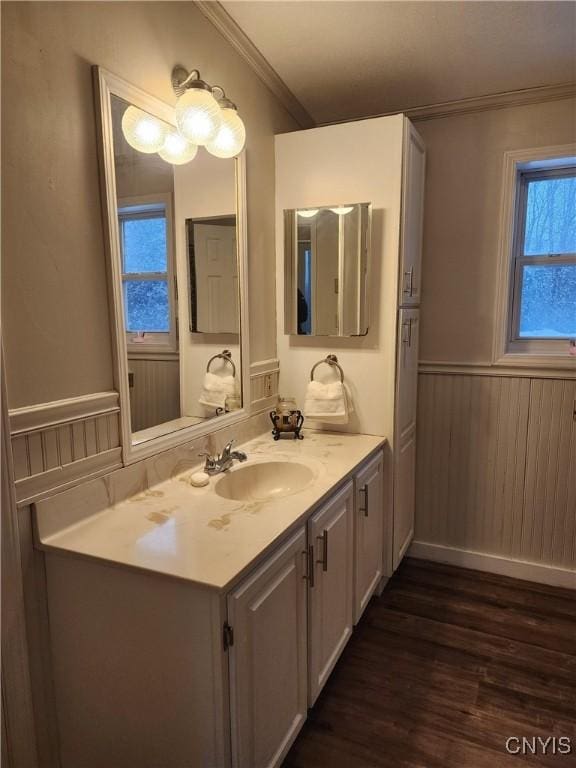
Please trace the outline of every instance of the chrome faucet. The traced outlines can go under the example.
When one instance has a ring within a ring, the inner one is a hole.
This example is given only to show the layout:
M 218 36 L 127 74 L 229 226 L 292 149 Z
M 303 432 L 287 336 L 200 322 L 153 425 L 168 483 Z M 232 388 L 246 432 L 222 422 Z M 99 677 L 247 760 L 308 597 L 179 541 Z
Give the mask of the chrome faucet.
M 235 441 L 233 438 L 224 448 L 222 452 L 219 456 L 211 456 L 207 451 L 198 455 L 205 458 L 204 472 L 209 475 L 214 475 L 226 471 L 232 467 L 235 459 L 243 463 L 248 458 L 246 453 L 242 451 L 232 451 L 231 448 Z

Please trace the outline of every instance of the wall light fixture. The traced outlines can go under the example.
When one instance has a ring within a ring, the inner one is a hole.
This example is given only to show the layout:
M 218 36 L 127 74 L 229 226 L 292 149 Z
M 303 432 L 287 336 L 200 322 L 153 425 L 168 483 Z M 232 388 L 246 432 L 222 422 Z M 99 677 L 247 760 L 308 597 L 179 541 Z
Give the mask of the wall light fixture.
M 146 154 L 158 153 L 163 160 L 174 165 L 184 164 L 194 159 L 200 146 L 204 146 L 208 152 L 219 158 L 232 158 L 239 154 L 244 147 L 246 136 L 245 126 L 238 114 L 236 105 L 226 97 L 224 90 L 219 86 L 211 86 L 201 79 L 198 69 L 189 72 L 177 65 L 172 72 L 172 86 L 178 98 L 175 108 L 176 128 L 132 105 L 127 108 L 122 118 L 122 130 L 127 142 L 135 149 Z

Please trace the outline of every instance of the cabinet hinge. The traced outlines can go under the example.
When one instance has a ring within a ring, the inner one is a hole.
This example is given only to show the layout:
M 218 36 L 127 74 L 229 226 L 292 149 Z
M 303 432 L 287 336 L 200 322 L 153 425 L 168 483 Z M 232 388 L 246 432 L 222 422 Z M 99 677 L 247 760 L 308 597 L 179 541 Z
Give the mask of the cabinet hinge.
M 232 627 L 226 621 L 223 626 L 223 645 L 225 651 L 229 649 L 234 643 L 234 632 Z

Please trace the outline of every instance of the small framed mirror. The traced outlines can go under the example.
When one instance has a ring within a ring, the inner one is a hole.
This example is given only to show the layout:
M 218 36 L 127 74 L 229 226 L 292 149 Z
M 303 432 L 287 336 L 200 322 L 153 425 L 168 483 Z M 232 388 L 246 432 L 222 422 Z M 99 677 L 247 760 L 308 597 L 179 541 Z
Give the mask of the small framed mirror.
M 285 334 L 304 336 L 354 336 L 365 335 L 369 329 L 368 296 L 367 287 L 370 249 L 371 203 L 352 203 L 313 208 L 287 209 L 284 215 Z
M 94 71 L 101 122 L 100 149 L 111 284 L 112 314 L 116 339 L 116 374 L 121 400 L 124 459 L 129 462 L 180 443 L 247 416 L 248 354 L 245 324 L 247 306 L 246 287 L 245 171 L 243 155 L 225 159 L 213 156 L 201 146 L 191 161 L 177 165 L 162 158 L 162 151 L 143 151 L 135 147 L 127 125 L 134 110 L 150 121 L 151 130 L 159 120 L 166 132 L 175 126 L 173 108 L 97 66 Z

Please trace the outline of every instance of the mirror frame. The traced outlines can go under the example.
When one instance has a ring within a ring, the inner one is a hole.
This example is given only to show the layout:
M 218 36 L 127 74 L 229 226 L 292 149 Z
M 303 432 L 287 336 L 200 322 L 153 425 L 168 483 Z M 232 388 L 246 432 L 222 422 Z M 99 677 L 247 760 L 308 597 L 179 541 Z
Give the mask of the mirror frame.
M 150 113 L 175 126 L 173 107 L 97 65 L 92 68 L 96 104 L 102 209 L 107 265 L 109 309 L 113 343 L 114 384 L 120 396 L 120 418 L 123 461 L 126 465 L 248 419 L 251 411 L 247 255 L 247 227 L 245 150 L 235 158 L 238 269 L 239 273 L 239 291 L 240 331 L 242 408 L 206 422 L 176 430 L 133 445 L 130 417 L 130 403 L 127 348 L 124 319 L 120 261 L 120 255 L 111 107 L 111 96 L 116 96 Z M 178 332 L 187 332 L 186 328 Z

